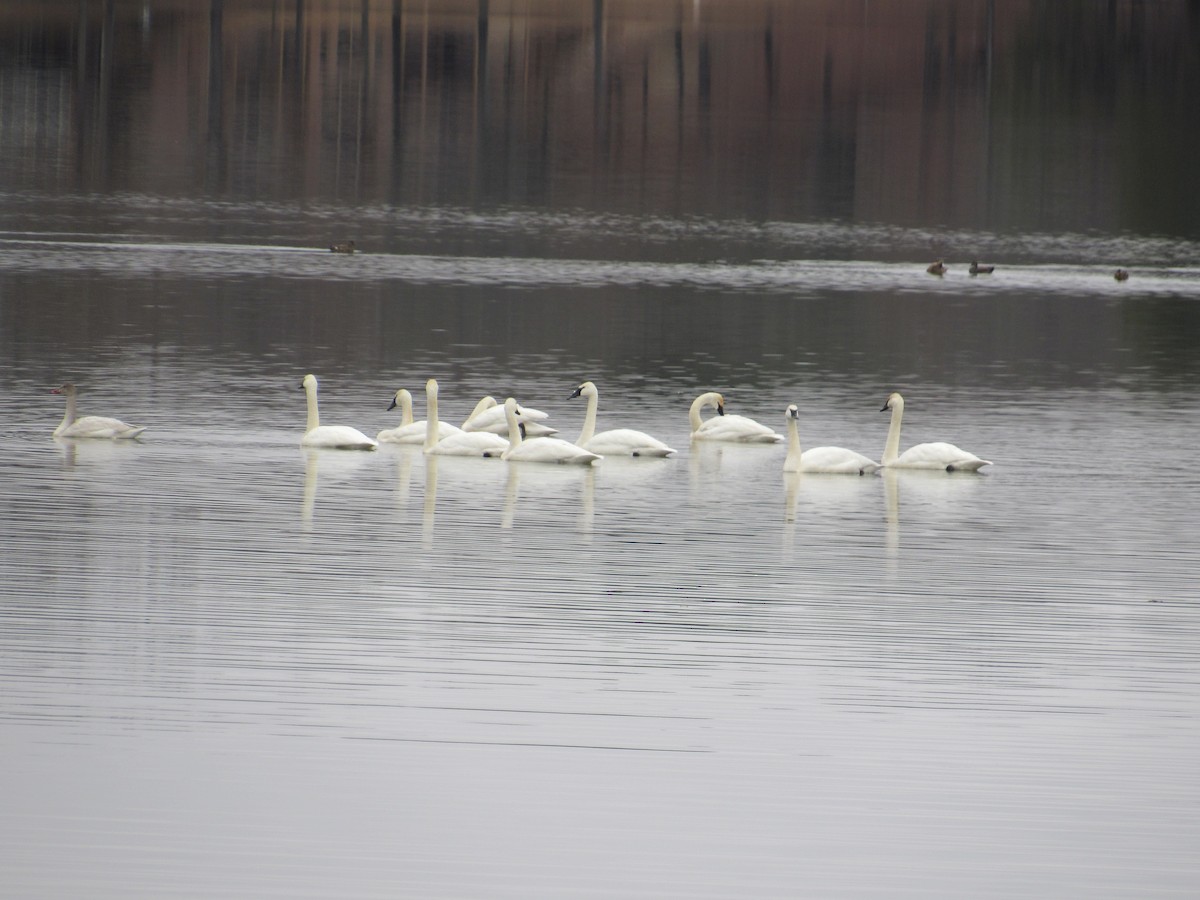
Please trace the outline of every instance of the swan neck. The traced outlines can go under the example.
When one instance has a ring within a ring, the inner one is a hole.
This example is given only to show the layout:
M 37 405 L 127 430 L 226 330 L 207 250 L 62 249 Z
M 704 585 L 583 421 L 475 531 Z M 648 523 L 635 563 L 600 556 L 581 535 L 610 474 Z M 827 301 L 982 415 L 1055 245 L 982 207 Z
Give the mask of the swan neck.
M 76 399 L 74 391 L 66 392 L 65 400 L 66 406 L 64 416 L 61 422 L 52 434 L 56 435 L 60 434 L 73 424 L 76 418 Z
M 306 384 L 305 386 L 307 409 L 306 433 L 310 432 L 319 427 L 319 417 L 317 395 L 317 390 L 315 384 Z
M 438 392 L 436 383 L 430 381 L 426 386 L 427 406 L 426 434 L 424 445 L 424 452 L 430 452 L 438 442 L 438 425 L 439 421 L 438 402 Z
M 902 403 L 893 403 L 892 408 L 889 429 L 881 464 L 885 466 L 889 465 L 897 459 L 899 455 L 900 436 L 903 407 Z
M 522 439 L 519 424 L 515 410 L 515 405 L 510 403 L 505 403 L 505 410 L 506 418 L 509 431 L 509 454 L 522 445 Z
M 590 392 L 587 397 L 587 408 L 584 423 L 579 438 L 576 443 L 582 446 L 592 439 L 595 433 L 598 404 L 598 394 L 595 392 Z
M 788 448 L 783 471 L 790 472 L 799 471 L 802 453 L 800 442 L 797 418 L 789 417 L 787 432 Z
M 414 422 L 412 399 L 411 395 L 407 391 L 400 394 L 401 418 L 401 427 L 410 425 Z
M 694 433 L 700 429 L 703 423 L 701 418 L 700 411 L 704 404 L 706 397 L 703 395 L 694 400 L 691 406 L 689 416 L 691 432 Z

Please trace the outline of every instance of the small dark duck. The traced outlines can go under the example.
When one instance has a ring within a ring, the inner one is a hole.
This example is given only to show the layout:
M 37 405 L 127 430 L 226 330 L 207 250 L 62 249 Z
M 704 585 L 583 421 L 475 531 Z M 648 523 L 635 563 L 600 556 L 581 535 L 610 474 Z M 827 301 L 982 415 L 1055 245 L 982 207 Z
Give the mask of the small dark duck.
M 993 274 L 995 267 L 992 265 L 981 266 L 977 261 L 971 261 L 969 268 L 969 272 L 972 276 L 984 274 Z
M 1128 271 L 1119 267 L 1113 274 L 1114 279 L 1119 282 L 1127 281 L 1130 276 Z
M 942 259 L 938 259 L 927 267 L 926 271 L 930 274 L 940 276 L 944 275 L 947 270 Z
M 334 253 L 352 254 L 356 252 L 356 244 L 353 240 L 334 243 L 330 247 L 330 251 Z

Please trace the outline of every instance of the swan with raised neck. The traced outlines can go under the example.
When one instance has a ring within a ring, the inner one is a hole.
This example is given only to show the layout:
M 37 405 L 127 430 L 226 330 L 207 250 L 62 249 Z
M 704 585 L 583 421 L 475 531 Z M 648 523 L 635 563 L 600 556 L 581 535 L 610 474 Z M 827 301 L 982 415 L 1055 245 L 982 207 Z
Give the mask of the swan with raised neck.
M 57 388 L 52 389 L 50 393 L 64 395 L 66 402 L 64 417 L 52 434 L 57 438 L 135 439 L 146 430 L 146 426 L 131 425 L 115 418 L 103 416 L 86 416 L 77 418 L 77 386 L 68 382 Z
M 394 395 L 389 411 L 399 406 L 401 410 L 401 423 L 394 428 L 381 430 L 376 437 L 382 443 L 423 445 L 426 439 L 427 420 L 414 420 L 412 395 L 407 389 L 401 388 Z M 438 421 L 438 438 L 443 439 L 462 430 L 448 422 Z
M 944 442 L 933 442 L 914 445 L 903 453 L 899 453 L 901 425 L 905 401 L 898 392 L 892 392 L 880 412 L 890 411 L 890 425 L 881 462 L 884 467 L 893 468 L 944 470 L 948 472 L 961 471 L 976 471 L 984 465 L 993 465 L 990 461 L 981 458 L 950 443 Z
M 426 384 L 427 414 L 423 452 L 427 454 L 446 456 L 468 456 L 490 458 L 499 458 L 508 446 L 508 442 L 500 436 L 486 432 L 468 432 L 456 429 L 449 435 L 442 438 L 440 428 L 442 424 L 439 418 L 438 395 L 438 384 L 436 379 L 429 379 Z
M 592 381 L 586 381 L 576 388 L 569 399 L 584 397 L 587 401 L 584 423 L 576 445 L 601 455 L 643 457 L 666 457 L 677 452 L 661 441 L 643 432 L 626 428 L 609 430 L 595 434 L 598 405 L 598 390 Z
M 816 447 L 806 451 L 801 450 L 798 425 L 798 408 L 794 403 L 786 408 L 788 449 L 783 468 L 786 473 L 805 472 L 821 474 L 843 474 L 860 475 L 873 474 L 882 468 L 880 464 L 859 453 L 845 448 L 830 446 Z
M 303 378 L 301 385 L 306 394 L 307 416 L 305 433 L 300 441 L 303 446 L 350 450 L 376 450 L 377 442 L 353 427 L 338 425 L 321 426 L 319 417 L 317 379 L 310 373 Z
M 603 458 L 600 455 L 564 440 L 553 437 L 544 437 L 528 441 L 523 441 L 523 433 L 526 423 L 519 421 L 517 401 L 510 396 L 505 402 L 504 407 L 509 428 L 509 446 L 502 456 L 504 460 L 547 463 L 590 465 Z

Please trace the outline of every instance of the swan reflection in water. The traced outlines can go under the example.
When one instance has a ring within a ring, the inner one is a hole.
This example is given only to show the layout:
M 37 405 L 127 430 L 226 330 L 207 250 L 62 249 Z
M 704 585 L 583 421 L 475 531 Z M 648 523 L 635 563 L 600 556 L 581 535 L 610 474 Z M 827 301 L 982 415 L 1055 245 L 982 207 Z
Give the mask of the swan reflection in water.
M 510 531 L 515 523 L 519 506 L 522 481 L 533 488 L 532 496 L 538 497 L 539 519 L 544 519 L 546 510 L 552 506 L 555 495 L 565 496 L 565 505 L 575 505 L 562 490 L 563 486 L 579 485 L 579 497 L 577 506 L 579 514 L 578 527 L 580 533 L 591 536 L 593 530 L 595 487 L 597 469 L 591 466 L 550 466 L 519 463 L 508 463 L 504 503 L 501 519 L 501 529 Z
M 339 449 L 306 447 L 302 449 L 305 461 L 305 473 L 301 513 L 301 521 L 303 529 L 306 533 L 311 531 L 313 526 L 320 471 L 323 467 L 327 476 L 348 480 L 371 459 L 366 453 L 347 453 Z

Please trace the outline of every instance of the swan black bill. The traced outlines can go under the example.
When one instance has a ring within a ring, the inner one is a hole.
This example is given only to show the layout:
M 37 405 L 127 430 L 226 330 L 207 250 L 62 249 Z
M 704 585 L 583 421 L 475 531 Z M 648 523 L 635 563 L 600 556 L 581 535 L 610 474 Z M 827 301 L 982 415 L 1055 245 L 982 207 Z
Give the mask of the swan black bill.
M 388 412 L 395 408 L 398 405 L 394 397 L 388 408 Z

